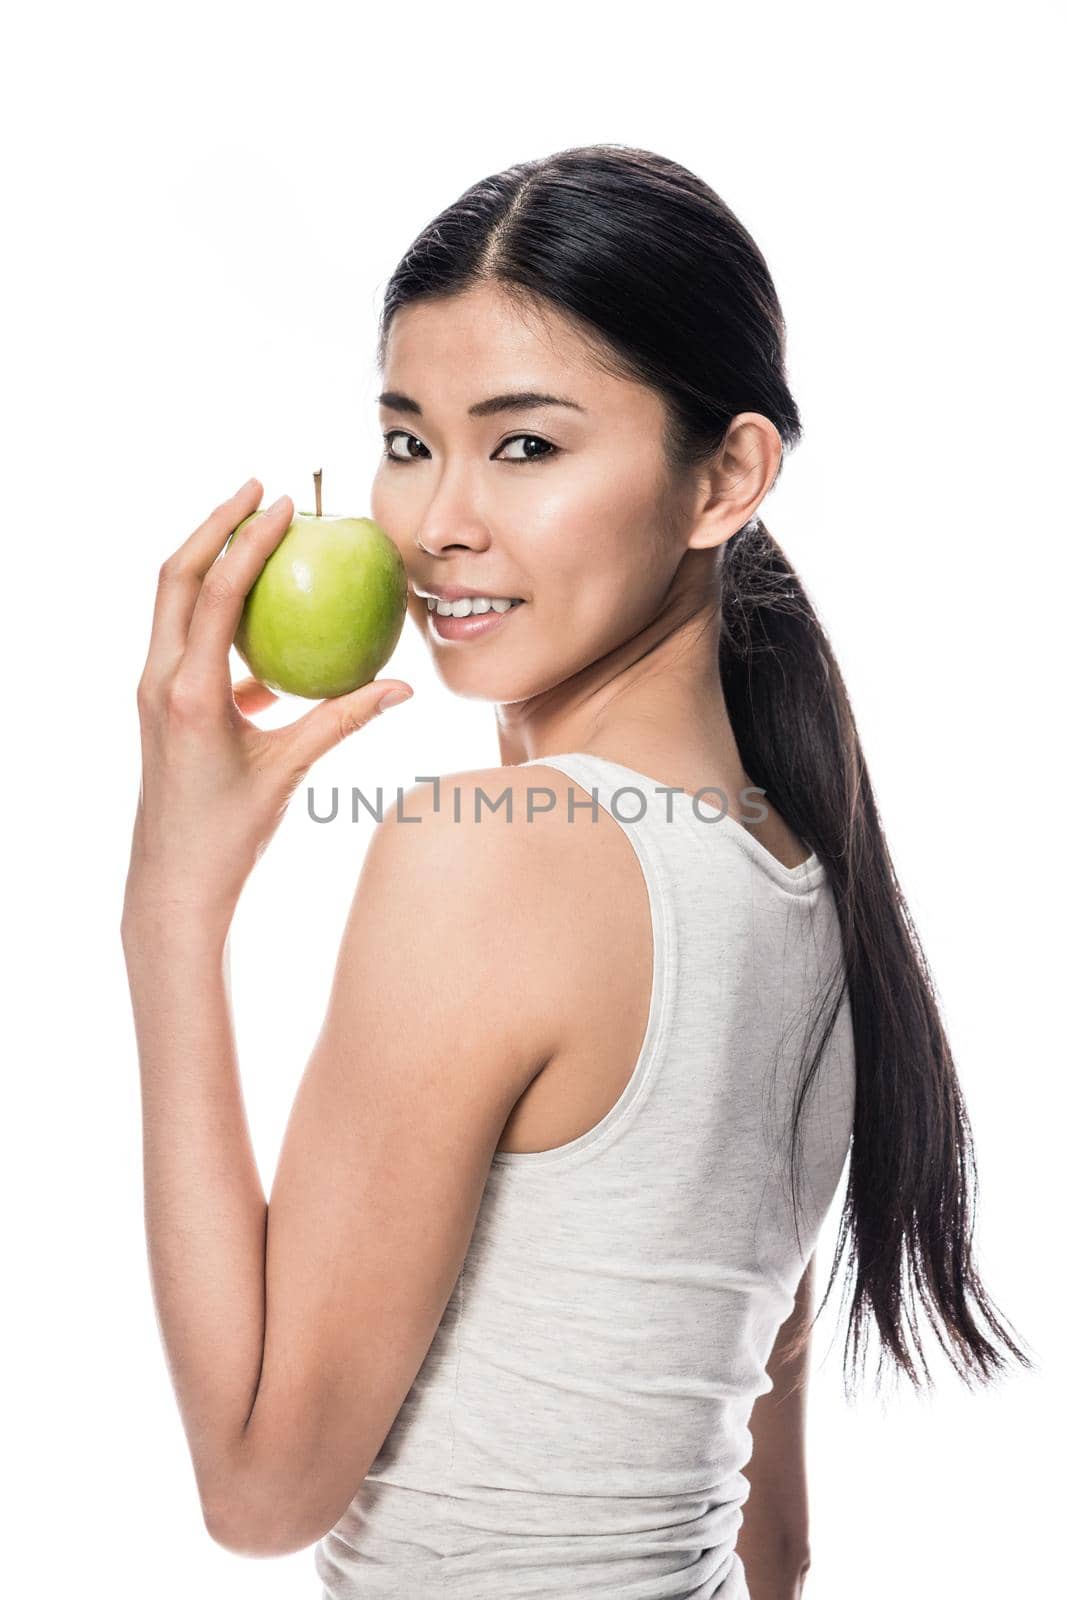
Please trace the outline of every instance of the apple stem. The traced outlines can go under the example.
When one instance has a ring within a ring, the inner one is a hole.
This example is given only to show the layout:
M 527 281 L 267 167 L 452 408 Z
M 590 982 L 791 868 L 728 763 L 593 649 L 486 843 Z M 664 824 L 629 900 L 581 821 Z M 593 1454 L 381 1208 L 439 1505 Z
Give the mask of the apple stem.
M 322 517 L 322 468 L 313 473 L 313 477 L 315 488 L 316 517 Z

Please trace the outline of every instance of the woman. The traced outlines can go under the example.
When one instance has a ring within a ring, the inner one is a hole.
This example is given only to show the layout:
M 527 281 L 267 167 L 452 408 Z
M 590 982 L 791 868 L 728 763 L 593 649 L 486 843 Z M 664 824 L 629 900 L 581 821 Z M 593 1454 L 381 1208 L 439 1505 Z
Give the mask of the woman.
M 371 511 L 403 553 L 411 614 L 448 689 L 495 703 L 502 766 L 417 783 L 374 829 L 346 926 L 326 1018 L 295 1101 L 268 1208 L 245 1128 L 226 983 L 227 931 L 243 884 L 313 760 L 383 705 L 380 680 L 268 733 L 249 720 L 273 696 L 250 679 L 230 688 L 227 653 L 245 594 L 293 513 L 287 496 L 220 555 L 262 492 L 255 480 L 218 508 L 164 566 L 140 694 L 144 770 L 122 925 L 142 1066 L 147 1231 L 157 1309 L 209 1531 L 233 1551 L 280 1554 L 313 1543 L 324 1595 L 794 1597 L 809 1563 L 802 1430 L 815 1240 L 851 1156 L 834 1272 L 849 1245 L 852 1372 L 869 1322 L 892 1364 L 919 1385 L 918 1306 L 962 1379 L 988 1381 L 1020 1351 L 981 1285 L 971 1258 L 970 1130 L 929 977 L 896 881 L 836 660 L 796 576 L 758 514 L 802 428 L 785 377 L 782 311 L 760 250 L 720 199 L 684 167 L 644 151 L 606 144 L 523 164 L 474 185 L 418 236 L 388 284 L 380 334 L 382 453 Z

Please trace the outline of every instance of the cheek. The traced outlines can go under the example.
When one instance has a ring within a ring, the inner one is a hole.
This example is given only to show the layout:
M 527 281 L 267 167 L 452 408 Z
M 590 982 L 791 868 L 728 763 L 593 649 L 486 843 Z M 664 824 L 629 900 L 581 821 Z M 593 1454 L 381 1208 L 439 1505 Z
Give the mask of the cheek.
M 412 536 L 412 514 L 415 509 L 410 491 L 406 493 L 398 479 L 403 477 L 404 469 L 392 468 L 381 462 L 371 482 L 369 501 L 369 516 L 385 530 L 404 553 L 415 546 Z
M 548 497 L 540 508 L 534 533 L 539 569 L 550 589 L 571 614 L 581 614 L 587 621 L 634 618 L 658 591 L 664 556 L 656 536 L 656 509 L 649 503 L 648 482 L 629 484 L 625 475 L 606 467 L 585 483 L 570 485 L 568 491 Z
M 572 638 L 581 644 L 581 654 L 591 659 L 617 648 L 649 626 L 660 609 L 671 580 L 670 562 L 666 563 L 648 526 L 636 521 L 628 524 L 621 536 L 601 541 L 583 570 L 571 575 L 567 605 Z
M 382 475 L 381 468 L 375 475 L 372 481 L 370 493 L 370 517 L 381 526 L 387 527 L 389 522 L 389 495 L 384 491 L 381 479 Z
M 405 514 L 403 499 L 399 497 L 388 483 L 383 484 L 377 476 L 371 486 L 367 516 L 382 529 L 395 545 L 404 564 L 410 582 L 419 563 L 419 556 L 409 518 Z M 425 602 L 409 593 L 408 612 L 417 623 L 422 623 L 426 613 Z

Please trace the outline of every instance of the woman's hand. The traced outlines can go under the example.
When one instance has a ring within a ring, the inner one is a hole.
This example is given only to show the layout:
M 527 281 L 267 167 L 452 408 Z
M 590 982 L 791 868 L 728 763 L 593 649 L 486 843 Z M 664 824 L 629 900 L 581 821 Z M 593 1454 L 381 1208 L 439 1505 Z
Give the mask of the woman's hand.
M 215 511 L 161 567 L 148 656 L 137 692 L 142 748 L 142 776 L 122 918 L 124 928 L 145 909 L 219 918 L 228 925 L 247 877 L 273 835 L 297 786 L 317 758 L 376 715 L 390 690 L 413 692 L 403 682 L 376 680 L 346 695 L 323 701 L 297 721 L 277 730 L 261 730 L 247 716 L 263 709 L 278 697 L 253 677 L 231 684 L 228 655 L 248 591 L 292 520 L 293 502 L 284 495 L 220 556 L 234 528 L 257 508 L 263 486 L 254 478 Z

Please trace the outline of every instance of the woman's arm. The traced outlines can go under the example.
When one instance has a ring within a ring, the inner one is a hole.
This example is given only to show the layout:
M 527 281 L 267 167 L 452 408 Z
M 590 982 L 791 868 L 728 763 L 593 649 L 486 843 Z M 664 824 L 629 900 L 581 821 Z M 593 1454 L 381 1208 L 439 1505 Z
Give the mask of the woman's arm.
M 168 1366 L 190 1448 L 201 1501 L 210 1505 L 217 1479 L 228 1480 L 255 1396 L 264 1346 L 264 1284 L 267 1205 L 249 1136 L 235 1051 L 226 972 L 226 929 L 203 916 L 192 920 L 162 905 L 138 905 L 121 927 L 140 1063 L 145 1228 L 153 1293 Z
M 775 1388 L 757 1398 L 750 1422 L 754 1450 L 744 1472 L 752 1487 L 735 1547 L 743 1560 L 751 1600 L 799 1600 L 809 1564 L 808 1509 L 804 1448 L 805 1397 L 809 1360 L 809 1341 L 791 1360 L 783 1351 L 812 1313 L 814 1254 L 802 1275 L 792 1311 L 781 1327 L 767 1367 Z
M 283 1554 L 307 1546 L 333 1526 L 363 1481 L 411 1389 L 461 1271 L 495 1149 L 514 1104 L 545 1060 L 556 1054 L 575 974 L 562 934 L 574 893 L 559 827 L 514 827 L 507 812 L 473 825 L 474 796 L 490 778 L 479 772 L 448 781 L 440 806 L 430 784 L 405 795 L 403 821 L 393 805 L 370 839 L 340 948 L 326 1016 L 297 1092 L 265 1211 L 248 1143 L 219 954 L 187 920 L 180 931 L 155 929 L 147 949 L 140 919 L 125 924 L 144 1081 L 146 1207 L 160 1324 L 194 1460 L 205 1525 L 223 1547 L 249 1555 Z M 545 915 L 510 918 L 503 946 L 500 907 L 537 906 Z M 437 892 L 444 860 L 464 895 Z M 454 798 L 466 821 L 452 821 Z
M 244 882 L 278 826 L 293 791 L 316 758 L 374 716 L 392 682 L 380 680 L 315 708 L 286 728 L 265 733 L 247 718 L 276 697 L 253 679 L 231 684 L 228 656 L 246 594 L 291 521 L 292 502 L 284 496 L 221 554 L 235 528 L 254 508 L 263 490 L 255 478 L 213 512 L 161 567 L 149 649 L 137 694 L 143 766 L 121 924 L 141 1069 L 145 1206 L 152 1282 L 169 1364 L 204 1498 L 207 1477 L 227 1479 L 256 1395 L 264 1346 L 267 1206 L 248 1133 L 235 1052 L 226 973 L 227 934 Z

